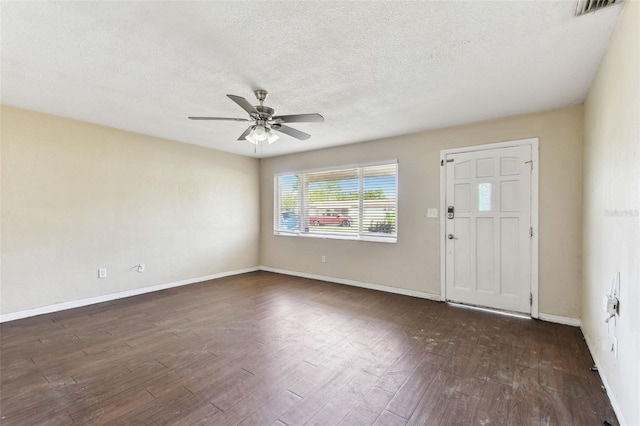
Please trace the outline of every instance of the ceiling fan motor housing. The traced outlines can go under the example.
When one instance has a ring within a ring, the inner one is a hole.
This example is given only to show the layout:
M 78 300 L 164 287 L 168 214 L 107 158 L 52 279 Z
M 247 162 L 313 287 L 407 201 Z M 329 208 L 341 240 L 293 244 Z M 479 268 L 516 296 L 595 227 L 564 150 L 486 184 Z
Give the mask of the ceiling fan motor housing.
M 274 113 L 275 115 L 275 110 L 272 108 L 264 106 L 255 106 L 255 108 L 258 112 L 260 114 L 256 117 L 256 119 L 265 120 L 271 120 L 271 119 Z

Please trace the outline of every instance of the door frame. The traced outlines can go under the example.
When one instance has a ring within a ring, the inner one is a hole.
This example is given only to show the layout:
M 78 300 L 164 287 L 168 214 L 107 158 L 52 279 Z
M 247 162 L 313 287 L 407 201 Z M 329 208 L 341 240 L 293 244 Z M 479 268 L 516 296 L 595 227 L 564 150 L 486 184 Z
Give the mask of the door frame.
M 440 268 L 441 288 L 441 301 L 446 302 L 446 228 L 446 166 L 446 157 L 450 154 L 474 152 L 527 145 L 531 147 L 532 162 L 531 185 L 530 195 L 531 199 L 531 225 L 533 232 L 531 239 L 531 276 L 530 280 L 531 296 L 531 318 L 539 318 L 539 306 L 538 301 L 539 297 L 538 274 L 538 250 L 539 236 L 538 218 L 539 196 L 539 137 L 516 140 L 440 150 L 440 246 L 441 264 Z

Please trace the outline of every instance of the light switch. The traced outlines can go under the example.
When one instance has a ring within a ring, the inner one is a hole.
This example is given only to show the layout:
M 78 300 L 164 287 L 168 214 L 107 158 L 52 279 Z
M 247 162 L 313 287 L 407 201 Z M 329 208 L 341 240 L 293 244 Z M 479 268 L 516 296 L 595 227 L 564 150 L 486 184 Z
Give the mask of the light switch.
M 429 208 L 427 212 L 427 217 L 430 218 L 437 218 L 438 216 L 438 209 L 436 208 Z

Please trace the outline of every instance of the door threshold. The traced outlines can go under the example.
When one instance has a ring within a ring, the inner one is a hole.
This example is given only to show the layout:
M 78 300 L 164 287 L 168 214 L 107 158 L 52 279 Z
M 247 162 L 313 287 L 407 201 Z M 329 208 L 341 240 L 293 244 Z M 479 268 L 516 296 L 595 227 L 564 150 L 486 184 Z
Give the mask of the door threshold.
M 448 301 L 444 302 L 454 307 L 456 307 L 487 312 L 497 314 L 524 319 L 533 319 L 530 315 L 519 313 L 506 311 L 490 308 L 476 306 L 459 303 L 455 302 Z

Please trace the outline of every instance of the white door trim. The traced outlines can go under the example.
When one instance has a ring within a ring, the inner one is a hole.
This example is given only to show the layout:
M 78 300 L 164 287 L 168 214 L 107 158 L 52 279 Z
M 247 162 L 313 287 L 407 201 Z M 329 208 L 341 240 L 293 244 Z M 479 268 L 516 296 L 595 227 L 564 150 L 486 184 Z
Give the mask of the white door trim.
M 440 150 L 440 255 L 441 301 L 446 301 L 446 248 L 444 243 L 446 238 L 446 170 L 445 166 L 447 154 L 471 152 L 526 145 L 531 146 L 532 163 L 531 186 L 531 225 L 533 229 L 533 235 L 531 241 L 531 292 L 532 296 L 531 317 L 539 318 L 538 263 L 538 237 L 539 233 L 538 222 L 539 190 L 539 138 L 529 138 L 525 139 L 448 149 Z

